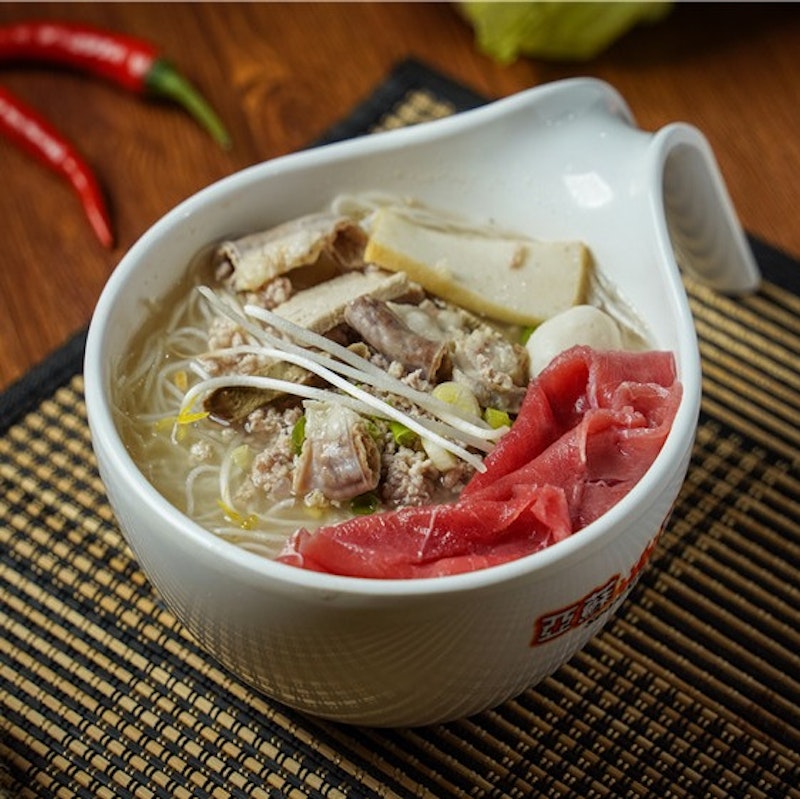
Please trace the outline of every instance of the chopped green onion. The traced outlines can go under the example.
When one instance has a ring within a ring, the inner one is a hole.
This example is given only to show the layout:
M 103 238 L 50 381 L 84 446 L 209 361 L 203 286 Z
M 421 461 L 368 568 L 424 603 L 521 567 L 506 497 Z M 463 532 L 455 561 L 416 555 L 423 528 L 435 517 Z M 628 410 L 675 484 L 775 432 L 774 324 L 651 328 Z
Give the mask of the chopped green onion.
M 373 418 L 365 418 L 365 423 L 367 431 L 370 436 L 374 441 L 379 442 L 382 438 L 382 432 L 380 427 L 377 423 Z
M 510 427 L 512 422 L 509 414 L 505 411 L 495 408 L 487 407 L 484 412 L 484 420 L 494 429 L 498 429 L 504 427 Z
M 249 468 L 252 461 L 252 451 L 247 444 L 242 444 L 235 448 L 231 454 L 233 463 L 242 471 L 246 471 Z
M 520 334 L 519 344 L 526 345 L 528 341 L 534 331 L 538 325 L 531 325 L 523 328 Z
M 291 435 L 292 446 L 295 454 L 300 455 L 305 439 L 306 418 L 304 414 L 298 420 L 293 427 Z
M 480 417 L 480 407 L 474 394 L 468 387 L 463 384 L 452 381 L 446 381 L 439 384 L 433 389 L 432 394 L 434 397 L 455 407 L 464 413 L 476 417 Z
M 187 408 L 181 410 L 176 420 L 176 424 L 181 425 L 188 425 L 208 417 L 209 413 L 205 411 L 192 412 Z
M 185 393 L 188 388 L 188 376 L 185 370 L 181 369 L 176 372 L 173 378 L 173 381 L 175 385 L 181 392 Z
M 419 437 L 415 432 L 400 422 L 394 421 L 389 421 L 389 427 L 395 442 L 400 446 L 412 447 Z
M 378 508 L 380 503 L 376 494 L 372 492 L 368 492 L 353 498 L 350 503 L 350 508 L 351 512 L 357 515 L 369 515 L 375 512 Z

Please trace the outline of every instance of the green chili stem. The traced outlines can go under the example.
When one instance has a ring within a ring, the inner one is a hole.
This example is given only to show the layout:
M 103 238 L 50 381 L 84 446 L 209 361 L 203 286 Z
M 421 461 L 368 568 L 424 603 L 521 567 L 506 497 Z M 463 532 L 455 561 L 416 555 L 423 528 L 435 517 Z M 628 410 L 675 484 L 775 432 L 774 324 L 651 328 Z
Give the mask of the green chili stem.
M 216 113 L 191 84 L 176 71 L 170 64 L 163 60 L 156 60 L 152 65 L 146 77 L 146 87 L 152 95 L 170 99 L 181 105 L 223 148 L 228 149 L 231 145 L 231 138 Z

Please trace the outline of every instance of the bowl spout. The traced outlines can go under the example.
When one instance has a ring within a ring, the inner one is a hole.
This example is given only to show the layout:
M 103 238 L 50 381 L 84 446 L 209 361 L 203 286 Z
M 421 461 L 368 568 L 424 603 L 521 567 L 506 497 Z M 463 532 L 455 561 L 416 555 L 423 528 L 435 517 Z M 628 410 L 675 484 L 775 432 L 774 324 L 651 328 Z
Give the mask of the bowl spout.
M 675 260 L 683 270 L 721 292 L 734 295 L 749 293 L 759 289 L 760 272 L 734 209 L 711 148 L 702 133 L 692 126 L 684 123 L 674 123 L 663 128 L 654 135 L 650 144 L 651 165 L 655 171 L 651 185 L 662 188 L 656 200 L 660 204 L 665 230 L 675 255 Z

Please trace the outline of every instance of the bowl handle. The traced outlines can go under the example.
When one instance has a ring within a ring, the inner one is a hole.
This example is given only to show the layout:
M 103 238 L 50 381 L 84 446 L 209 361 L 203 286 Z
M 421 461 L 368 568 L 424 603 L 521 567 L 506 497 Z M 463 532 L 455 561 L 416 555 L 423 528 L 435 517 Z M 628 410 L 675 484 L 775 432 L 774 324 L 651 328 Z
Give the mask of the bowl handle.
M 683 270 L 721 292 L 732 295 L 751 293 L 759 288 L 761 277 L 759 269 L 734 209 L 709 143 L 698 129 L 684 123 L 674 123 L 663 128 L 653 136 L 650 146 L 654 166 L 659 172 L 653 185 L 660 185 L 663 216 L 676 261 Z

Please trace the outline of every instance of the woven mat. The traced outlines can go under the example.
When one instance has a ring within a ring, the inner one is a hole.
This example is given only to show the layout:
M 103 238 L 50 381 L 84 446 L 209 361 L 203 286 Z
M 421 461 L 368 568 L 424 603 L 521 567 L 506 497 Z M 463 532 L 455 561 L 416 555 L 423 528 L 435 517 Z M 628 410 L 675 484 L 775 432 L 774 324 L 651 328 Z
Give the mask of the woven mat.
M 685 488 L 650 565 L 622 609 L 599 636 L 552 677 L 499 708 L 459 722 L 413 730 L 376 730 L 348 727 L 309 718 L 256 694 L 204 655 L 155 595 L 119 534 L 95 469 L 82 397 L 82 334 L 0 397 L 1 552 L 0 593 L 0 787 L 13 797 L 452 797 L 800 797 L 800 521 L 800 376 L 800 265 L 765 245 L 753 243 L 767 280 L 760 294 L 736 302 L 686 281 L 702 345 L 705 396 L 697 444 Z M 479 103 L 481 98 L 412 62 L 403 65 L 328 138 L 341 138 L 448 114 Z

